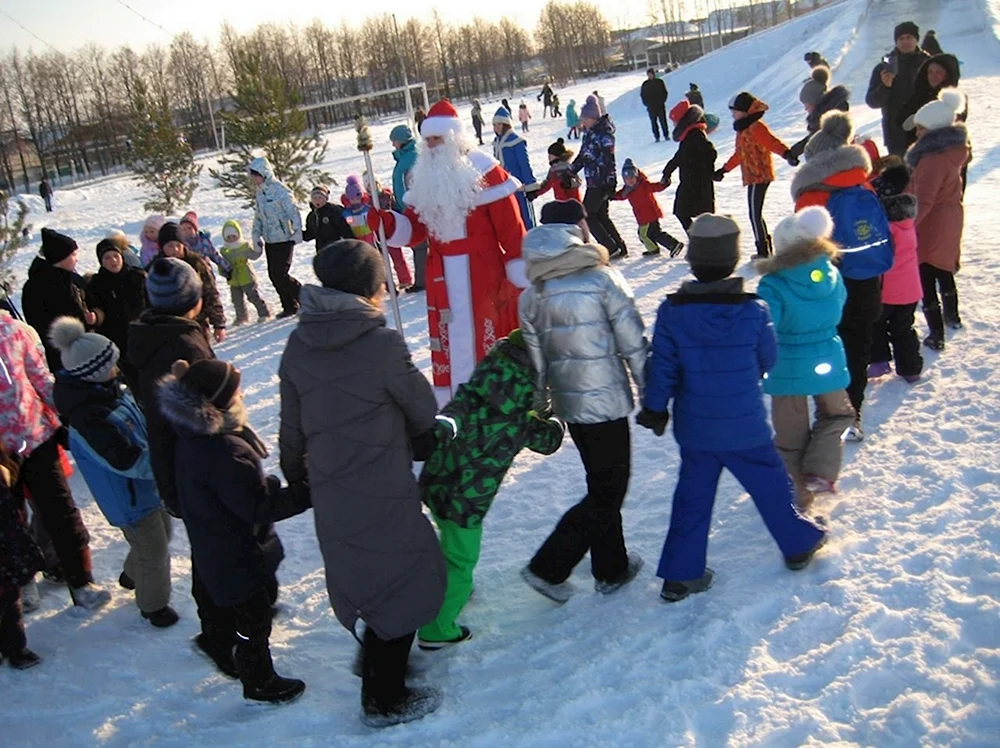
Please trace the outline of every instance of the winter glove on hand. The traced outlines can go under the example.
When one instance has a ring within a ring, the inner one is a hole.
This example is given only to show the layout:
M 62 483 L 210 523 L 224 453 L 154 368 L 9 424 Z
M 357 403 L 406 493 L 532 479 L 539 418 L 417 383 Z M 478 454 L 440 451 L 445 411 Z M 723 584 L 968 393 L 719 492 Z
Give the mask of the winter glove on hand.
M 640 426 L 652 430 L 656 436 L 662 436 L 664 433 L 669 421 L 669 413 L 665 412 L 658 412 L 643 408 L 636 417 L 636 423 Z
M 794 155 L 789 148 L 782 156 L 790 166 L 796 167 L 799 165 L 799 161 L 798 157 Z
M 667 187 L 671 186 L 672 182 L 671 177 L 665 174 L 664 174 L 661 180 L 661 183 L 666 187 Z
M 411 445 L 413 453 L 413 460 L 417 462 L 424 462 L 429 458 L 436 448 L 438 443 L 436 436 L 435 429 L 431 428 L 423 433 L 411 438 Z
M 525 196 L 528 201 L 533 201 L 537 198 L 539 194 L 539 190 L 531 190 L 525 192 Z
M 256 242 L 256 245 L 258 249 L 263 250 L 265 249 L 265 242 L 263 238 L 264 237 L 259 237 Z
M 713 179 L 717 182 L 722 182 L 725 177 L 725 171 L 720 168 L 714 172 Z
M 278 495 L 281 490 L 281 481 L 279 477 L 275 475 L 269 475 L 265 478 L 265 482 L 267 490 L 267 495 L 273 497 Z

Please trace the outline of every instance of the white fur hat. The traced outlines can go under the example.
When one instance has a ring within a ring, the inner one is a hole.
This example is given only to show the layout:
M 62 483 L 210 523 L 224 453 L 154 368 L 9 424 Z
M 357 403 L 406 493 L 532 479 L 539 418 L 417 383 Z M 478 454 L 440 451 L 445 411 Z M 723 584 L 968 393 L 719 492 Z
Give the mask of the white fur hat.
M 813 242 L 819 239 L 828 239 L 832 236 L 833 228 L 832 219 L 826 208 L 815 206 L 806 208 L 793 215 L 787 217 L 778 224 L 773 233 L 774 250 L 776 255 L 803 243 Z
M 914 124 L 929 130 L 939 129 L 953 125 L 958 114 L 965 109 L 965 96 L 956 89 L 952 88 L 943 90 L 939 95 L 939 99 L 934 100 L 921 107 L 914 116 Z

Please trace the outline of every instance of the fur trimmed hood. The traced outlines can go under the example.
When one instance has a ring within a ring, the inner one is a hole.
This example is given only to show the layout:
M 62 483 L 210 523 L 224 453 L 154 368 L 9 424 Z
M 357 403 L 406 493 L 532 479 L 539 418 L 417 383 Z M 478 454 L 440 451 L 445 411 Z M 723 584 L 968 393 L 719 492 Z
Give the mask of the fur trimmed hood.
M 181 432 L 201 436 L 211 436 L 239 431 L 247 426 L 247 414 L 242 398 L 238 398 L 225 410 L 218 408 L 201 395 L 193 391 L 172 374 L 168 374 L 158 380 L 157 386 L 159 395 L 158 402 L 161 412 L 166 419 Z
M 799 242 L 770 257 L 760 259 L 753 262 L 753 268 L 759 275 L 769 275 L 810 263 L 820 257 L 825 257 L 832 261 L 838 256 L 839 252 L 835 244 L 828 240 L 820 239 Z
M 899 195 L 880 196 L 880 200 L 887 213 L 888 218 L 890 222 L 897 222 L 916 218 L 918 205 L 916 196 L 911 194 L 899 194 Z
M 807 117 L 807 128 L 809 132 L 820 131 L 820 121 L 823 115 L 831 111 L 849 111 L 850 90 L 843 85 L 836 85 L 825 93 L 819 101 L 814 110 Z
M 939 153 L 964 146 L 967 150 L 969 146 L 969 138 L 967 129 L 964 124 L 959 123 L 954 125 L 927 132 L 906 152 L 906 164 L 911 170 L 915 168 L 923 157 Z
M 797 170 L 792 182 L 791 191 L 794 200 L 798 200 L 803 193 L 812 190 L 830 191 L 829 187 L 823 183 L 834 175 L 856 169 L 862 169 L 867 175 L 871 170 L 871 160 L 862 146 L 848 145 L 829 151 L 822 152 L 811 158 Z

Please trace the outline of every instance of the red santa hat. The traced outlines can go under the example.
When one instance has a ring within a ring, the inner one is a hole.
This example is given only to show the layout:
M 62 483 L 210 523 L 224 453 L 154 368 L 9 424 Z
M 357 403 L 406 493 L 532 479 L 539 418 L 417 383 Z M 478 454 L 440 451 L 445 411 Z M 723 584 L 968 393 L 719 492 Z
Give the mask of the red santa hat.
M 424 137 L 432 136 L 441 137 L 446 137 L 450 135 L 458 135 L 461 131 L 461 123 L 457 111 L 448 99 L 441 99 L 430 108 L 426 117 L 420 127 L 420 134 Z

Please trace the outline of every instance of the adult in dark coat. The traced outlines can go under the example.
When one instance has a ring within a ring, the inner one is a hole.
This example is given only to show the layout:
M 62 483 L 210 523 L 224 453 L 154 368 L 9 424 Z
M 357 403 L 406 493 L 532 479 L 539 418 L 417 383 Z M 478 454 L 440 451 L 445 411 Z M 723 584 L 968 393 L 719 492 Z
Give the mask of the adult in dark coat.
M 895 27 L 895 48 L 879 62 L 872 71 L 866 98 L 868 107 L 882 110 L 883 137 L 886 150 L 892 155 L 902 156 L 908 146 L 908 137 L 899 120 L 899 114 L 912 95 L 918 72 L 930 55 L 919 47 L 919 29 L 914 22 L 904 22 Z
M 818 66 L 813 68 L 810 77 L 803 85 L 799 96 L 800 100 L 807 112 L 807 135 L 788 149 L 795 158 L 800 158 L 803 154 L 806 146 L 813 134 L 820 130 L 820 121 L 823 115 L 831 111 L 850 111 L 850 90 L 841 84 L 828 88 L 831 73 L 827 67 Z
M 128 330 L 131 323 L 137 320 L 147 305 L 145 288 L 146 274 L 142 269 L 128 266 L 121 250 L 111 239 L 105 239 L 97 244 L 97 255 L 102 267 L 87 285 L 86 303 L 100 317 L 95 331 L 113 341 L 121 353 L 119 364 L 128 386 L 134 390 L 137 386 L 136 371 L 128 357 Z
M 703 95 L 697 84 L 693 82 L 689 84 L 689 90 L 685 93 L 685 97 L 691 105 L 698 106 L 704 109 L 704 102 Z
M 48 340 L 49 327 L 58 317 L 69 316 L 79 319 L 90 330 L 100 321 L 98 315 L 89 309 L 86 302 L 86 286 L 82 277 L 75 272 L 78 250 L 76 242 L 69 237 L 44 227 L 41 231 L 42 243 L 40 255 L 32 263 L 29 269 L 28 278 L 22 290 L 22 307 L 25 319 L 30 326 L 34 328 L 43 342 L 48 365 L 53 374 L 62 368 L 60 351 Z
M 215 342 L 220 343 L 224 341 L 226 336 L 226 317 L 215 281 L 215 274 L 207 260 L 188 249 L 181 239 L 178 225 L 172 222 L 167 222 L 160 228 L 157 241 L 160 248 L 159 258 L 175 258 L 184 261 L 197 273 L 201 281 L 202 305 L 198 320 L 207 334 L 212 329 Z
M 804 55 L 804 61 L 808 64 L 810 68 L 815 68 L 821 66 L 829 68 L 829 64 L 823 56 L 818 51 L 810 51 Z
M 905 130 L 907 137 L 907 147 L 917 141 L 916 129 L 911 119 L 921 107 L 937 98 L 943 89 L 958 87 L 961 78 L 960 61 L 952 54 L 940 54 L 929 58 L 921 65 L 914 83 L 913 93 L 897 114 L 897 123 Z M 967 102 L 965 110 L 959 114 L 958 121 L 966 122 L 968 114 Z
M 53 190 L 50 183 L 47 178 L 43 178 L 39 184 L 39 194 L 44 201 L 47 212 L 53 212 L 52 201 Z
M 435 618 L 445 597 L 446 567 L 435 533 L 421 510 L 420 492 L 412 471 L 415 441 L 435 426 L 436 402 L 429 381 L 415 368 L 400 332 L 385 327 L 385 318 L 378 304 L 385 278 L 381 258 L 373 246 L 349 239 L 321 250 L 312 263 L 323 287 L 305 286 L 302 290 L 298 328 L 291 334 L 279 368 L 281 400 L 280 450 L 282 471 L 290 483 L 309 481 L 318 539 L 325 564 L 328 594 L 341 625 L 354 633 L 359 618 L 365 622 L 362 700 L 366 720 L 380 725 L 404 720 L 402 714 L 421 716 L 436 707 L 441 695 L 405 686 L 403 679 L 415 631 Z
M 942 48 L 937 38 L 935 30 L 927 30 L 921 43 L 921 48 L 929 54 L 933 56 L 942 54 L 944 50 Z
M 647 110 L 655 140 L 659 142 L 661 128 L 665 139 L 668 137 L 669 129 L 668 129 L 665 106 L 668 96 L 667 88 L 663 80 L 657 77 L 655 69 L 651 68 L 647 70 L 647 80 L 643 82 L 640 91 L 640 98 Z
M 697 215 L 715 212 L 714 181 L 715 161 L 718 154 L 706 134 L 707 128 L 702 107 L 681 101 L 671 110 L 670 117 L 675 124 L 673 139 L 679 143 L 677 152 L 665 166 L 662 177 L 663 183 L 669 185 L 676 170 L 680 170 L 680 181 L 675 193 L 673 212 L 687 232 Z
M 343 214 L 343 207 L 329 202 L 329 188 L 325 185 L 319 185 L 313 188 L 310 199 L 311 209 L 306 219 L 303 235 L 303 241 L 315 241 L 315 247 L 317 251 L 330 244 L 341 239 L 349 239 L 354 237 L 352 230 Z

